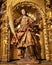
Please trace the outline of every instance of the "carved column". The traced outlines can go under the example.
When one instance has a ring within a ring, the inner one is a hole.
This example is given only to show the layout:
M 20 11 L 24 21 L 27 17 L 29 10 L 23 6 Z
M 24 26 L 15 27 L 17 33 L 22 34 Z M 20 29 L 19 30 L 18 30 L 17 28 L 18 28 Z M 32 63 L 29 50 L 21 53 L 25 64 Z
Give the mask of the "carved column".
M 50 18 L 49 15 L 51 13 L 47 13 L 50 11 L 50 0 L 45 0 L 45 14 L 46 12 L 45 19 L 44 28 L 45 26 L 44 31 L 45 36 L 44 34 L 45 44 L 45 48 L 46 60 L 50 60 L 50 56 L 49 43 L 49 38 L 48 40 L 49 36 L 48 34 L 49 30 L 48 32 L 48 27 L 47 23 L 50 22 L 49 19 Z M 45 30 L 45 28 L 46 28 L 46 29 Z
M 48 39 L 49 51 L 49 55 L 50 59 L 48 60 L 52 60 L 52 21 L 51 23 L 52 19 L 52 13 L 51 8 L 52 10 L 51 5 L 51 0 L 46 0 L 46 16 L 47 28 Z
M 2 61 L 8 61 L 9 60 L 10 52 L 10 41 L 9 43 L 10 38 L 9 40 L 10 34 L 9 35 L 10 32 L 8 28 L 8 24 L 6 20 L 5 23 L 4 21 L 2 25 L 1 36 L 1 42 L 2 46 L 1 44 L 2 48 Z
M 43 26 L 44 24 L 44 31 L 43 29 L 44 35 L 44 37 L 45 49 L 46 60 L 49 60 L 49 52 L 48 43 L 47 32 L 46 26 L 46 22 L 44 22 Z
M 2 6 L 2 14 L 3 12 L 2 17 L 2 21 L 3 19 L 2 23 L 3 21 L 1 28 L 1 45 L 2 53 L 1 51 L 2 55 L 2 61 L 9 61 L 10 59 L 10 35 L 9 26 L 7 18 L 7 17 L 6 4 L 8 3 L 4 2 Z

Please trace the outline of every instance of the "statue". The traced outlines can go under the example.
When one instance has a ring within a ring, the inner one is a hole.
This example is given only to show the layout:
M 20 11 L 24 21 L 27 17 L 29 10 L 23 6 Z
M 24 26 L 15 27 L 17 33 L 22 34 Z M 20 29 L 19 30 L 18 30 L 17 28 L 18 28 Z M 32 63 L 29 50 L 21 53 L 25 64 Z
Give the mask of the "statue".
M 32 28 L 34 27 L 32 26 L 34 22 L 34 19 L 26 15 L 26 13 L 24 9 L 21 10 L 22 16 L 15 20 L 15 25 L 19 27 L 18 28 L 15 32 L 15 34 L 12 39 L 11 44 L 15 44 L 19 50 L 20 48 L 21 50 L 21 52 L 22 58 L 26 58 L 30 59 L 35 62 L 38 63 L 40 61 L 36 61 L 39 59 L 37 59 L 38 57 L 35 51 L 39 49 L 41 49 L 40 44 L 39 47 L 35 47 L 39 45 L 38 44 L 37 41 L 39 40 L 35 40 L 39 37 L 37 36 L 36 35 L 36 28 Z M 39 53 L 39 52 L 38 51 L 38 53 Z

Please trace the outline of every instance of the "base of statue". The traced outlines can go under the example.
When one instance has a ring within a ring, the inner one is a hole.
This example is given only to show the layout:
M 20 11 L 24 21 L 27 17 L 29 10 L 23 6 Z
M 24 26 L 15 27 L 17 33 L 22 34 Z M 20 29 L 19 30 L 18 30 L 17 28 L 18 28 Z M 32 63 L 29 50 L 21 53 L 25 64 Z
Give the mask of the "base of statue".
M 0 65 L 52 65 L 52 61 L 41 60 L 43 61 L 40 63 L 35 63 L 35 61 L 29 61 L 31 60 L 25 61 L 23 58 L 22 60 L 18 60 L 14 61 L 10 62 L 12 61 L 8 62 L 0 62 Z
M 41 62 L 39 60 L 35 60 L 34 58 L 31 59 L 27 58 L 23 59 L 25 58 L 22 59 L 17 62 L 17 64 L 22 63 L 26 63 L 24 64 L 28 63 L 32 63 L 39 64 Z

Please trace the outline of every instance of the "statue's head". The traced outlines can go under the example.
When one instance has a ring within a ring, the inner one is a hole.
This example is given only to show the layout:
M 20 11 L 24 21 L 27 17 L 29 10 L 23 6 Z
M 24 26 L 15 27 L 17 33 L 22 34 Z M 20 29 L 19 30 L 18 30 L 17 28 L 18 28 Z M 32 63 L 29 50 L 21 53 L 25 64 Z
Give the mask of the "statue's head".
M 21 11 L 22 15 L 25 15 L 26 14 L 25 9 L 22 9 Z

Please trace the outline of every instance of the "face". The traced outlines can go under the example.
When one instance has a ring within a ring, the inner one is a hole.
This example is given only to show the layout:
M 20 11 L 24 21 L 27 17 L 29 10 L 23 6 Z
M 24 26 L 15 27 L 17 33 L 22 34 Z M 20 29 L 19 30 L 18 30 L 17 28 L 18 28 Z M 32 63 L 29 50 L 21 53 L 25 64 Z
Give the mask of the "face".
M 24 9 L 21 10 L 22 15 L 26 15 L 24 14 L 26 13 Z

